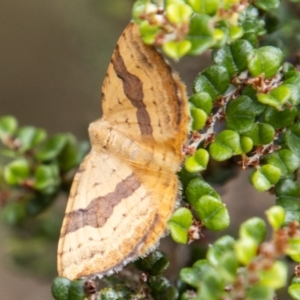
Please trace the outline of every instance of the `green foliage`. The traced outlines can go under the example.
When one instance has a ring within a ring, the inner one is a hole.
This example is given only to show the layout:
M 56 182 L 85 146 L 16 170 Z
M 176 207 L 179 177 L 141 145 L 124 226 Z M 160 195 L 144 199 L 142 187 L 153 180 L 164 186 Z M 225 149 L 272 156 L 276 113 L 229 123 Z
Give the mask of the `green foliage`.
M 140 270 L 144 272 L 145 272 L 151 276 L 158 276 L 162 274 L 168 268 L 169 264 L 169 262 L 166 256 L 162 253 L 158 251 L 154 251 L 145 258 L 139 260 L 135 262 L 136 267 Z
M 149 1 L 139 0 L 133 5 L 133 15 L 134 19 L 140 26 L 143 41 L 148 44 L 161 45 L 164 52 L 175 60 L 187 54 L 192 55 L 198 55 L 210 48 L 223 46 L 227 43 L 233 42 L 242 37 L 250 34 L 253 43 L 256 37 L 263 34 L 263 24 L 257 20 L 258 14 L 258 10 L 254 7 L 243 5 L 236 1 L 191 1 L 166 1 L 164 9 L 164 14 L 161 14 L 161 9 L 157 3 Z M 259 3 L 258 8 L 265 8 L 264 3 Z M 173 35 L 169 34 L 169 28 L 173 28 Z
M 0 152 L 7 161 L 3 169 L 1 184 L 2 189 L 8 191 L 3 202 L 7 202 L 8 209 L 4 209 L 1 214 L 4 220 L 12 224 L 18 224 L 34 214 L 40 213 L 51 204 L 60 190 L 65 183 L 64 178 L 72 168 L 77 167 L 83 156 L 86 151 L 76 140 L 71 134 L 58 134 L 48 139 L 45 130 L 29 126 L 19 127 L 15 118 L 11 116 L 5 116 L 0 118 L 0 128 L 2 144 Z M 18 198 L 14 199 L 13 194 L 18 191 Z
M 268 35 L 275 32 L 279 26 L 278 0 L 257 0 L 247 4 L 234 0 L 222 1 L 170 0 L 166 1 L 136 0 L 133 6 L 133 19 L 139 26 L 142 39 L 147 44 L 161 47 L 165 54 L 176 60 L 186 55 L 201 55 L 204 51 L 211 49 L 212 64 L 197 75 L 193 85 L 193 93 L 189 98 L 191 121 L 191 134 L 184 150 L 187 156 L 180 177 L 183 202 L 168 221 L 168 228 L 174 241 L 180 244 L 190 243 L 206 234 L 206 230 L 221 231 L 230 225 L 230 215 L 219 194 L 208 181 L 209 176 L 216 178 L 220 169 L 226 170 L 235 163 L 243 169 L 251 168 L 250 184 L 259 192 L 273 192 L 276 204 L 266 211 L 266 218 L 272 231 L 271 238 L 266 241 L 267 224 L 261 218 L 253 217 L 241 224 L 237 238 L 225 234 L 211 244 L 204 257 L 195 259 L 179 271 L 180 282 L 175 286 L 163 275 L 170 263 L 165 254 L 156 251 L 135 262 L 135 266 L 141 273 L 140 280 L 136 277 L 121 279 L 114 275 L 103 280 L 108 285 L 98 291 L 95 298 L 99 300 L 126 299 L 213 299 L 235 299 L 237 294 L 239 298 L 248 300 L 273 299 L 277 291 L 287 285 L 288 269 L 282 258 L 287 255 L 295 263 L 300 263 L 300 206 L 299 201 L 300 189 L 297 179 L 300 163 L 300 128 L 299 115 L 300 93 L 300 73 L 298 68 L 284 61 L 285 52 L 268 42 Z M 0 170 L 0 185 L 4 199 L 1 214 L 5 222 L 13 227 L 21 226 L 27 220 L 44 212 L 60 192 L 69 188 L 71 180 L 68 175 L 81 161 L 86 149 L 71 134 L 57 134 L 49 138 L 45 130 L 29 126 L 19 127 L 16 119 L 11 116 L 0 117 L 1 154 L 4 162 Z M 79 300 L 90 296 L 86 288 L 86 280 L 69 281 L 65 278 L 58 277 L 53 280 L 52 295 L 57 300 Z M 299 265 L 288 291 L 292 299 L 300 299 Z

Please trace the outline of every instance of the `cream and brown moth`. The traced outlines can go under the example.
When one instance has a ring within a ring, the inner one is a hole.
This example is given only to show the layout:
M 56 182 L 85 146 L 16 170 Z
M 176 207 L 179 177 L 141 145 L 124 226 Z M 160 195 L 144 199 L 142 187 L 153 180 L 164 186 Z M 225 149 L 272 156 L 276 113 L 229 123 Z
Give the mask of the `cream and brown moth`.
M 80 165 L 73 182 L 61 231 L 58 249 L 58 274 L 73 280 L 81 277 L 96 275 L 101 276 L 110 274 L 121 269 L 127 263 L 145 255 L 155 248 L 160 238 L 166 234 L 167 222 L 175 208 L 179 190 L 179 182 L 176 173 L 180 168 L 183 160 L 182 147 L 186 141 L 189 119 L 185 87 L 163 58 L 153 47 L 144 45 L 140 38 L 138 26 L 131 22 L 122 34 L 113 53 L 102 88 L 102 101 L 103 117 L 90 124 L 89 130 L 91 150 Z

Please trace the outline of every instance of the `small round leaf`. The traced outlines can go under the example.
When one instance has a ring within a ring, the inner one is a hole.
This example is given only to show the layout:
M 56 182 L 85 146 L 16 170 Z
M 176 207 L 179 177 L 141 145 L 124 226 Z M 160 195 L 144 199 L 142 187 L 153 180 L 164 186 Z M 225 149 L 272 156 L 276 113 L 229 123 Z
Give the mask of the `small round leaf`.
M 52 295 L 56 300 L 69 300 L 69 291 L 71 283 L 72 282 L 68 279 L 64 277 L 57 277 L 53 280 L 51 289 Z
M 205 170 L 207 166 L 209 160 L 209 156 L 208 152 L 204 149 L 200 148 L 191 156 L 186 159 L 185 164 L 185 168 L 190 172 L 199 172 Z
M 203 180 L 199 178 L 194 178 L 196 179 L 193 179 L 189 182 L 185 191 L 185 193 L 187 200 L 192 206 L 196 205 L 198 201 L 202 196 L 209 195 L 216 199 L 217 201 L 221 202 L 221 198 L 217 192 L 206 182 Z
M 213 158 L 218 161 L 223 161 L 227 159 L 228 159 L 234 155 L 240 154 L 242 152 L 240 144 L 240 137 L 238 133 L 234 131 L 230 130 L 223 130 L 216 138 L 214 142 L 210 145 L 209 151 Z
M 165 53 L 172 58 L 176 60 L 180 58 L 189 52 L 191 48 L 191 42 L 187 40 L 183 40 L 179 41 L 171 41 L 164 43 L 162 48 Z
M 201 109 L 208 115 L 211 113 L 213 105 L 212 100 L 209 94 L 204 92 L 200 92 L 192 95 L 189 99 L 189 100 L 196 108 L 200 108 Z
M 214 66 L 209 67 L 196 77 L 194 84 L 194 91 L 197 92 L 205 92 L 209 94 L 213 101 L 220 95 L 224 93 L 227 89 L 229 87 L 230 79 L 229 73 L 227 72 L 226 68 L 216 65 L 212 65 Z
M 155 251 L 151 253 L 145 258 L 141 259 L 140 259 L 135 262 L 135 266 L 140 270 L 145 272 L 152 276 L 156 276 L 160 275 L 168 268 L 169 264 L 169 262 L 167 258 L 164 254 L 159 251 Z
M 205 126 L 207 119 L 207 114 L 202 109 L 191 106 L 191 110 L 190 108 L 192 118 L 193 120 L 192 125 L 192 129 L 198 131 L 196 130 L 200 130 Z
M 10 136 L 14 134 L 16 132 L 18 125 L 16 118 L 12 116 L 4 116 L 0 118 L 0 139 L 4 139 L 6 136 Z
M 268 144 L 273 141 L 275 135 L 275 131 L 273 127 L 271 125 L 264 123 L 255 123 L 251 130 L 245 134 L 247 136 L 252 139 L 254 145 L 263 145 Z
M 251 238 L 255 240 L 257 244 L 260 244 L 264 239 L 266 235 L 266 224 L 261 218 L 255 217 L 249 219 L 242 223 L 239 230 L 239 234 L 240 238 L 244 239 Z
M 265 78 L 269 78 L 275 75 L 281 65 L 283 57 L 282 51 L 280 49 L 270 46 L 266 46 L 258 49 L 253 50 L 252 54 L 248 56 L 248 68 L 250 72 L 253 77 L 256 77 L 262 74 L 264 74 Z
M 25 159 L 21 158 L 13 161 L 7 165 L 5 166 L 3 174 L 6 182 L 11 185 L 21 184 L 24 180 L 28 179 L 30 175 L 30 167 L 29 162 Z
M 234 247 L 236 255 L 237 258 L 240 263 L 244 265 L 248 265 L 251 261 L 256 255 L 258 247 L 258 245 L 256 241 L 254 239 L 250 238 L 242 238 L 238 240 L 237 240 Z
M 288 288 L 288 293 L 292 298 L 296 300 L 300 300 L 300 283 L 292 283 Z
M 176 24 L 188 23 L 189 20 L 193 12 L 190 6 L 184 3 L 174 3 L 166 6 L 166 15 L 169 21 Z
M 211 196 L 206 195 L 200 198 L 195 206 L 195 210 L 197 215 L 208 229 L 216 231 L 225 229 L 229 225 L 230 221 L 229 215 L 225 205 L 218 200 Z
M 188 209 L 183 207 L 176 210 L 171 217 L 168 222 L 168 227 L 170 231 L 172 237 L 175 242 L 183 244 L 187 243 L 188 239 L 188 231 L 193 221 L 193 217 L 191 211 Z
M 285 219 L 285 211 L 281 206 L 275 205 L 277 206 L 273 206 L 266 211 L 267 220 L 274 230 L 278 230 L 284 223 Z
M 195 12 L 210 15 L 214 15 L 218 8 L 219 2 L 218 0 L 207 0 L 203 1 L 195 0 L 187 0 L 187 3 L 190 4 L 190 5 Z
M 281 288 L 285 286 L 287 281 L 288 271 L 287 267 L 283 262 L 279 261 L 275 261 L 271 267 L 267 269 L 263 270 L 259 272 L 260 283 L 265 286 L 267 286 L 272 288 L 277 289 Z
M 259 169 L 254 172 L 251 177 L 251 181 L 254 187 L 259 191 L 266 191 L 270 189 L 274 184 L 276 184 L 279 179 L 280 179 L 281 173 L 280 169 L 270 164 L 268 164 L 263 166 Z
M 86 296 L 85 290 L 84 288 L 84 284 L 86 280 L 87 279 L 79 279 L 81 280 L 77 280 L 71 281 L 71 284 L 69 290 L 69 300 L 84 300 Z

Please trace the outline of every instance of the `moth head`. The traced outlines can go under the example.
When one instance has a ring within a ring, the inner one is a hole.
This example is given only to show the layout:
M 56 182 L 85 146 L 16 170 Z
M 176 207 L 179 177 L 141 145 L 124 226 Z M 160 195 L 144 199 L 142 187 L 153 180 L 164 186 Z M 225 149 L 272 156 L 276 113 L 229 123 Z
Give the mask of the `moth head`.
M 101 119 L 99 119 L 95 121 L 91 123 L 90 123 L 88 131 L 89 131 L 90 140 L 93 148 L 97 147 L 97 145 L 106 145 L 107 140 L 109 137 L 109 136 L 111 129 L 108 123 L 108 122 L 105 121 Z

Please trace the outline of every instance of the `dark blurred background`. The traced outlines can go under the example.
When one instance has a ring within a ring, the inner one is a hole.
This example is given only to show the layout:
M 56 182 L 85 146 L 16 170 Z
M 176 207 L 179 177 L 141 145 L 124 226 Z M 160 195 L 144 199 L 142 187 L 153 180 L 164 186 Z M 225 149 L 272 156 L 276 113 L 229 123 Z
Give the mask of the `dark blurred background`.
M 90 122 L 100 117 L 100 94 L 101 84 L 115 44 L 119 36 L 131 17 L 131 8 L 134 0 L 54 0 L 50 1 L 16 0 L 14 1 L 0 1 L 0 116 L 8 114 L 16 116 L 21 125 L 31 125 L 44 128 L 51 134 L 59 132 L 70 132 L 80 139 L 87 139 L 87 127 Z M 12 243 L 6 246 L 6 241 L 11 233 L 0 224 L 0 299 L 15 300 L 51 299 L 50 288 L 53 277 L 20 271 L 11 261 L 10 254 Z M 262 215 L 263 210 L 273 204 L 272 197 L 254 191 L 247 182 L 248 172 L 238 172 L 236 179 L 219 190 L 232 215 L 232 228 L 236 228 L 240 222 L 254 215 Z M 193 77 L 209 63 L 209 53 L 197 58 L 186 58 L 174 65 L 188 85 L 188 90 L 190 93 Z M 52 248 L 41 253 L 54 271 L 56 250 Z M 173 251 L 175 259 L 185 252 L 183 246 Z M 61 218 L 62 212 L 56 217 Z M 24 249 L 29 246 L 24 244 Z
M 100 87 L 115 44 L 118 37 L 130 19 L 133 0 L 55 0 L 49 1 L 17 0 L 15 1 L 0 1 L 0 116 L 8 114 L 16 116 L 21 125 L 31 125 L 44 128 L 51 134 L 59 132 L 71 132 L 80 139 L 87 139 L 87 129 L 89 122 L 100 117 Z M 15 300 L 52 299 L 50 289 L 52 278 L 40 272 L 29 272 L 16 266 L 10 254 L 19 244 L 13 241 L 11 233 L 0 224 L 0 299 Z M 56 247 L 46 250 L 42 247 L 44 259 L 44 268 L 55 270 Z M 23 243 L 24 251 L 30 251 L 33 245 Z M 28 260 L 35 260 L 28 255 Z M 61 219 L 61 214 L 56 217 Z

